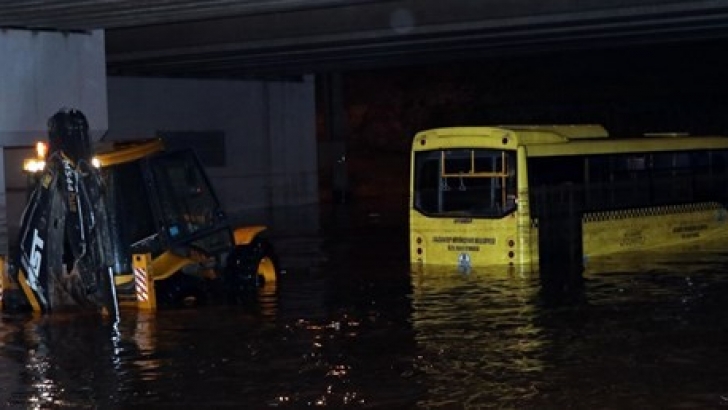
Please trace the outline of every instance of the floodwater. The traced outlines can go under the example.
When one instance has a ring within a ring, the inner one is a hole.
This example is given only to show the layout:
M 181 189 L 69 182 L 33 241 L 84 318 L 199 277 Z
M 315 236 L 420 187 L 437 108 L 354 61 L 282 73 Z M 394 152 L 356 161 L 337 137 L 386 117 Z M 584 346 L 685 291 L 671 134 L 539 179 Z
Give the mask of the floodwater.
M 88 314 L 54 314 L 40 317 L 3 314 L 0 324 L 0 408 L 242 408 L 246 409 L 293 408 L 457 409 L 462 408 L 548 409 L 694 409 L 728 407 L 728 250 L 694 254 L 695 258 L 653 258 L 630 270 L 616 266 L 605 274 L 587 276 L 583 284 L 562 294 L 544 291 L 538 279 L 509 275 L 465 274 L 454 271 L 411 273 L 407 260 L 407 221 L 403 212 L 367 207 L 343 206 L 270 219 L 285 273 L 277 288 L 244 305 L 189 308 L 153 313 L 126 312 L 117 327 Z

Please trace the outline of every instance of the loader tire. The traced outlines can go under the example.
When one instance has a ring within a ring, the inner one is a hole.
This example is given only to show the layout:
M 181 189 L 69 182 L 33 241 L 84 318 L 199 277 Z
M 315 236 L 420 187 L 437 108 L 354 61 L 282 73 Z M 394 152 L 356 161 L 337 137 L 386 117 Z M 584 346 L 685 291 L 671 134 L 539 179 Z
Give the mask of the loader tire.
M 264 238 L 257 238 L 247 245 L 239 245 L 234 248 L 229 257 L 225 275 L 226 290 L 231 300 L 235 301 L 256 295 L 258 290 L 264 287 L 275 286 L 279 276 L 278 260 L 272 244 Z

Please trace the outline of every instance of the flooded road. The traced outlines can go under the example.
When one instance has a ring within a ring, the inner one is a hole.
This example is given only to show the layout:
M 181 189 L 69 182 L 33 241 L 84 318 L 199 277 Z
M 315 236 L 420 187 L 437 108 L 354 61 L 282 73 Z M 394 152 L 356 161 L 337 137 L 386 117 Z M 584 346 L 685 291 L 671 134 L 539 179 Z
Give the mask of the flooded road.
M 464 408 L 564 409 L 684 409 L 728 407 L 728 251 L 701 254 L 689 262 L 675 259 L 643 260 L 638 268 L 586 277 L 583 287 L 560 299 L 542 291 L 538 278 L 451 272 L 411 273 L 407 260 L 407 221 L 403 212 L 348 207 L 306 214 L 311 225 L 299 230 L 288 229 L 289 218 L 271 219 L 285 274 L 276 289 L 245 305 L 217 306 L 160 311 L 155 314 L 128 311 L 116 328 L 91 315 L 57 314 L 40 317 L 3 314 L 0 326 L 0 405 L 4 408 L 303 408 L 453 409 Z

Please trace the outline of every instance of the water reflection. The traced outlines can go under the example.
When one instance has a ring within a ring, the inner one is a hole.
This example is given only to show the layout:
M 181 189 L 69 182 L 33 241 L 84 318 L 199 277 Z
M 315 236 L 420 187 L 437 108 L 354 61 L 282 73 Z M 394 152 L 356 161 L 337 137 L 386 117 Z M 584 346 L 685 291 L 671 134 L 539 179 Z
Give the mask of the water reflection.
M 453 272 L 444 269 L 413 273 L 413 325 L 419 350 L 417 366 L 427 377 L 427 396 L 417 404 L 425 408 L 460 405 L 517 405 L 539 394 L 539 380 L 545 366 L 543 357 L 547 340 L 537 322 L 538 281 L 534 278 L 499 274 L 495 275 Z
M 728 348 L 728 315 L 724 314 L 728 296 L 728 253 L 715 250 L 686 257 L 650 255 L 629 268 L 624 258 L 608 261 L 598 273 L 588 270 L 581 286 L 561 295 L 544 292 L 539 276 L 505 272 L 409 271 L 405 220 L 368 210 L 355 218 L 329 219 L 313 243 L 287 248 L 300 253 L 288 255 L 293 263 L 275 289 L 246 304 L 160 311 L 154 314 L 125 311 L 116 329 L 89 315 L 61 314 L 40 317 L 3 315 L 0 325 L 0 407 L 9 408 L 254 408 L 373 408 L 390 409 L 511 408 L 528 409 L 603 408 L 712 408 L 728 405 Z M 288 244 L 301 244 L 307 240 L 292 238 Z
M 425 375 L 427 394 L 418 401 L 418 408 L 474 407 L 559 409 L 566 408 L 712 408 L 728 404 L 728 373 L 723 366 L 728 354 L 725 348 L 728 324 L 724 309 L 728 287 L 727 254 L 705 253 L 696 255 L 686 270 L 685 255 L 663 255 L 641 264 L 642 271 L 606 271 L 586 276 L 580 297 L 569 296 L 570 303 L 555 304 L 544 293 L 538 281 L 531 278 L 520 280 L 503 276 L 471 276 L 448 272 L 438 275 L 413 273 L 413 325 L 419 350 L 417 366 Z
M 118 336 L 113 325 L 101 322 L 99 317 L 76 313 L 59 313 L 52 316 L 3 317 L 2 327 L 5 331 L 2 338 L 3 360 L 9 366 L 3 366 L 4 379 L 14 373 L 16 377 L 7 384 L 3 383 L 2 396 L 4 404 L 9 407 L 26 408 L 86 407 L 95 405 L 111 403 L 115 400 L 119 373 L 119 352 L 116 344 Z M 91 387 L 95 378 L 104 380 L 103 389 L 95 389 Z

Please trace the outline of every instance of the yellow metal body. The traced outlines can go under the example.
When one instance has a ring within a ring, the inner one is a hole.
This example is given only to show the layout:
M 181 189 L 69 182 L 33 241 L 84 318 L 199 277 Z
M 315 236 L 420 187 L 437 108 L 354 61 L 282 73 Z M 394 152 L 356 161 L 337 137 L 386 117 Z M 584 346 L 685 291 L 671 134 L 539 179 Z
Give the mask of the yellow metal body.
M 136 306 L 141 309 L 148 310 L 156 310 L 157 305 L 155 288 L 154 283 L 154 269 L 152 261 L 151 254 L 135 254 L 133 257 L 134 283 Z
M 146 141 L 121 144 L 115 144 L 108 147 L 101 147 L 94 158 L 98 159 L 100 167 L 109 166 L 133 161 L 164 150 L 163 140 L 155 139 Z
M 630 138 L 611 138 L 601 126 L 568 126 L 521 126 L 448 128 L 429 130 L 418 133 L 413 140 L 410 182 L 410 262 L 418 269 L 429 266 L 457 267 L 466 253 L 473 270 L 512 272 L 530 272 L 538 270 L 538 220 L 531 216 L 528 159 L 539 157 L 577 156 L 628 153 L 676 152 L 705 149 L 728 150 L 728 138 L 721 136 L 656 135 Z M 500 218 L 482 218 L 459 215 L 450 217 L 446 215 L 428 216 L 414 208 L 415 155 L 422 151 L 461 149 L 492 149 L 517 152 L 517 207 L 514 211 Z M 728 211 L 725 206 L 716 202 L 700 203 L 615 210 L 584 214 L 582 219 L 583 249 L 585 259 L 622 252 L 629 252 L 719 240 L 728 238 Z
M 239 227 L 234 230 L 234 242 L 236 246 L 243 245 L 250 245 L 256 237 L 267 228 L 264 226 L 247 226 L 245 227 Z M 265 255 L 260 261 L 257 268 L 259 275 L 263 276 L 266 284 L 270 284 L 277 281 L 275 262 Z
M 160 280 L 168 278 L 185 267 L 191 265 L 198 265 L 204 261 L 196 258 L 185 257 L 175 254 L 170 251 L 166 251 L 149 261 L 149 276 L 154 280 Z M 127 284 L 133 280 L 133 274 L 122 274 L 115 277 L 115 282 L 117 286 L 121 286 Z
M 250 244 L 257 235 L 267 228 L 264 226 L 248 226 L 244 227 L 239 227 L 234 230 L 234 241 L 235 245 L 246 245 Z
M 154 282 L 166 279 L 188 267 L 205 277 L 213 277 L 217 274 L 205 267 L 209 257 L 193 252 L 186 256 L 182 256 L 168 250 L 155 257 L 150 254 L 133 254 L 133 272 L 118 274 L 113 278 L 118 289 L 133 286 L 135 298 L 120 298 L 120 307 L 136 307 L 147 310 L 155 310 L 157 306 Z M 96 147 L 97 154 L 94 158 L 94 163 L 101 167 L 106 167 L 138 160 L 165 149 L 163 141 L 159 139 L 113 143 Z M 233 232 L 235 245 L 246 245 L 251 243 L 259 233 L 265 230 L 265 226 L 238 227 Z M 266 282 L 273 282 L 277 279 L 274 262 L 265 256 L 258 266 L 259 274 L 265 277 Z M 32 173 L 42 171 L 44 166 L 44 155 L 39 150 L 38 157 L 24 161 L 24 171 Z M 24 293 L 29 296 L 33 311 L 40 311 L 40 305 L 29 289 L 24 289 Z M 3 271 L 0 290 L 16 286 L 8 280 L 8 275 Z M 19 272 L 20 286 L 28 287 L 22 267 Z
M 262 276 L 265 280 L 265 284 L 271 284 L 277 281 L 276 269 L 273 260 L 266 256 L 267 257 L 262 258 L 258 266 L 258 274 Z
M 414 166 L 411 167 L 410 218 L 410 247 L 411 263 L 418 265 L 459 266 L 461 255 L 468 254 L 472 267 L 485 266 L 530 266 L 532 257 L 530 250 L 532 232 L 527 203 L 527 182 L 525 170 L 521 169 L 523 163 L 520 157 L 517 162 L 519 184 L 519 205 L 515 211 L 502 219 L 488 219 L 463 216 L 453 217 L 428 217 L 414 208 Z M 413 143 L 413 164 L 415 153 L 419 151 L 451 149 L 461 147 L 476 148 L 488 148 L 514 151 L 523 156 L 523 149 L 519 150 L 519 141 L 516 133 L 507 129 L 484 127 L 467 127 L 430 130 L 416 134 Z M 544 139 L 560 140 L 558 135 L 544 134 Z
M 615 254 L 626 255 L 649 251 L 656 252 L 663 251 L 673 253 L 706 249 L 715 244 L 728 244 L 728 226 L 726 222 L 728 213 L 725 207 L 721 204 L 709 202 L 705 203 L 647 208 L 625 211 L 617 211 L 585 214 L 582 220 L 583 226 L 583 245 L 586 269 L 596 268 L 601 260 Z M 627 259 L 634 262 L 634 258 Z

